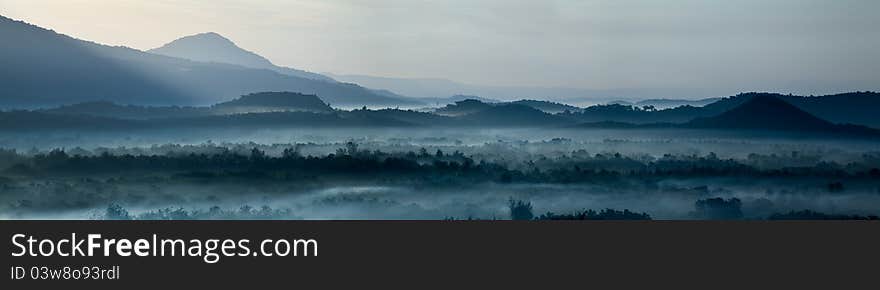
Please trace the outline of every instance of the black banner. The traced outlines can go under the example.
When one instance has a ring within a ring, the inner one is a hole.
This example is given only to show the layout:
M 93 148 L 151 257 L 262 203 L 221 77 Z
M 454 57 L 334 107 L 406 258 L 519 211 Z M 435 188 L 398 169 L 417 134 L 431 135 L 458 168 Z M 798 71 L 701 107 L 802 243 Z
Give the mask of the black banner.
M 623 288 L 660 287 L 712 288 L 738 286 L 762 289 L 772 288 L 876 286 L 877 265 L 880 255 L 880 222 L 525 222 L 501 221 L 77 221 L 0 221 L 5 252 L 3 258 L 5 268 L 4 289 L 63 287 L 98 289 L 213 287 L 225 289 L 261 286 L 341 288 L 345 287 L 444 288 L 505 287 L 526 288 L 614 286 Z M 88 256 L 90 234 L 96 246 Z M 170 248 L 187 249 L 185 257 L 180 250 L 171 256 Z M 159 250 L 164 239 L 174 246 Z M 71 255 L 79 241 L 81 251 Z M 231 255 L 223 255 L 224 245 Z

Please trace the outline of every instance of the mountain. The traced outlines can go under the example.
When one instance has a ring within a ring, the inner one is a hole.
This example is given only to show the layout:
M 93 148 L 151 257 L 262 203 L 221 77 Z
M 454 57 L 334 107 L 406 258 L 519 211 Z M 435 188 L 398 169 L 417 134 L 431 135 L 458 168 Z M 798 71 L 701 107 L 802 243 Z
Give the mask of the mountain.
M 814 116 L 774 96 L 754 96 L 742 104 L 717 116 L 702 118 L 698 118 L 687 123 L 687 126 L 705 128 L 744 129 L 794 130 L 799 131 L 820 131 L 834 129 L 834 124 Z
M 436 114 L 448 116 L 460 116 L 474 113 L 494 107 L 508 105 L 520 105 L 532 108 L 550 114 L 555 114 L 565 112 L 579 112 L 584 109 L 564 104 L 547 101 L 531 100 L 521 100 L 510 102 L 498 102 L 490 103 L 476 99 L 465 99 L 434 110 Z
M 388 96 L 354 84 L 323 81 L 282 74 L 271 70 L 249 68 L 238 65 L 210 62 L 200 62 L 154 54 L 123 47 L 112 47 L 77 39 L 29 24 L 0 16 L 0 68 L 0 106 L 11 107 L 44 107 L 93 101 L 107 100 L 123 104 L 156 105 L 206 105 L 228 100 L 249 93 L 263 91 L 290 91 L 321 96 L 324 101 L 341 106 L 383 106 L 420 105 L 424 104 L 411 99 Z
M 569 127 L 588 129 L 598 128 L 609 129 L 662 129 L 671 128 L 694 129 L 704 129 L 726 131 L 736 131 L 740 130 L 755 131 L 772 131 L 780 134 L 795 133 L 809 133 L 810 135 L 839 136 L 843 135 L 862 138 L 866 137 L 873 138 L 880 137 L 880 130 L 859 125 L 847 124 L 836 124 L 817 117 L 772 94 L 750 94 L 746 97 L 742 97 L 725 99 L 725 105 L 735 102 L 742 102 L 733 108 L 711 117 L 700 117 L 685 123 L 656 122 L 652 123 L 637 123 L 614 121 L 592 121 L 580 123 Z M 604 105 L 598 107 L 625 107 L 621 105 Z M 658 111 L 638 111 L 646 114 L 654 113 Z M 684 105 L 682 108 L 700 109 Z
M 500 127 L 518 127 L 523 126 L 527 127 L 536 126 L 554 126 L 566 124 L 570 124 L 574 121 L 556 115 L 552 115 L 525 105 L 515 104 L 500 104 L 502 105 L 492 106 L 486 109 L 458 117 L 459 119 L 475 126 Z
M 702 107 L 682 106 L 671 109 L 655 110 L 645 110 L 640 107 L 627 105 L 615 104 L 597 105 L 587 107 L 578 112 L 572 113 L 568 115 L 583 122 L 602 122 L 607 121 L 631 123 L 637 124 L 658 123 L 683 123 L 699 117 L 707 117 L 719 114 L 725 110 L 718 111 L 710 110 Z
M 818 117 L 838 123 L 845 123 L 860 124 L 880 128 L 880 98 L 880 93 L 874 92 L 852 92 L 822 96 L 799 97 L 795 96 L 781 96 L 781 98 L 803 110 L 815 115 Z
M 753 98 L 769 96 L 777 98 L 817 117 L 836 123 L 848 123 L 857 124 L 880 128 L 880 119 L 877 114 L 877 108 L 880 108 L 880 93 L 874 92 L 853 92 L 819 96 L 808 96 L 786 95 L 771 93 L 750 92 L 728 97 L 702 107 L 706 111 L 704 116 L 720 113 L 736 107 Z
M 566 111 L 573 112 L 579 112 L 583 110 L 581 108 L 565 104 L 554 102 L 549 101 L 533 100 L 521 100 L 510 102 L 512 104 L 516 104 L 525 105 L 542 111 L 548 113 L 552 114 L 561 113 Z
M 307 95 L 298 93 L 286 92 L 261 92 L 246 95 L 231 101 L 216 104 L 211 108 L 215 111 L 226 113 L 236 113 L 284 111 L 330 112 L 334 110 L 315 95 Z
M 146 52 L 162 55 L 186 59 L 203 62 L 212 62 L 232 64 L 250 68 L 267 69 L 283 74 L 297 77 L 332 82 L 336 82 L 332 78 L 319 74 L 287 67 L 282 67 L 275 65 L 267 59 L 257 54 L 239 47 L 232 41 L 214 32 L 208 32 L 194 35 L 186 36 L 173 41 L 158 48 L 149 50 Z
M 684 106 L 702 107 L 720 100 L 723 98 L 706 98 L 695 100 L 673 99 L 647 99 L 634 102 L 628 101 L 613 101 L 607 104 L 616 104 L 641 107 L 651 106 L 657 109 L 667 109 Z
M 439 106 L 443 106 L 452 104 L 456 102 L 467 100 L 477 100 L 486 103 L 497 103 L 501 102 L 500 100 L 487 98 L 471 95 L 463 95 L 459 94 L 449 97 L 427 98 L 418 98 L 418 100 L 422 101 L 430 105 Z
M 880 127 L 880 120 L 877 116 L 876 109 L 880 107 L 880 94 L 873 92 L 856 92 L 822 96 L 799 96 L 752 92 L 724 98 L 700 107 L 687 105 L 666 109 L 650 109 L 646 110 L 634 103 L 626 104 L 619 103 L 604 105 L 596 105 L 585 108 L 581 113 L 577 113 L 570 116 L 584 122 L 599 122 L 606 121 L 623 122 L 639 124 L 658 123 L 683 123 L 697 118 L 712 117 L 737 107 L 756 97 L 773 97 L 779 99 L 815 116 L 833 123 L 847 123 L 863 125 L 873 127 Z
M 717 116 L 696 119 L 684 124 L 685 127 L 715 129 L 736 129 L 759 130 L 790 131 L 813 132 L 870 134 L 877 135 L 880 131 L 861 126 L 849 125 L 840 125 L 824 120 L 804 111 L 789 103 L 775 96 L 769 95 L 757 95 L 751 97 L 742 104 Z
M 61 104 L 112 97 L 121 102 L 160 103 L 178 102 L 185 103 L 194 102 L 194 96 L 182 92 L 154 78 L 146 77 L 143 72 L 132 67 L 120 65 L 116 58 L 107 55 L 110 50 L 117 56 L 126 56 L 139 53 L 137 51 L 120 47 L 108 47 L 89 42 L 79 40 L 28 24 L 0 16 L 0 65 L 0 105 L 9 106 L 35 106 Z
M 440 115 L 449 116 L 460 116 L 474 113 L 488 109 L 494 106 L 491 104 L 485 103 L 481 101 L 472 99 L 465 99 L 467 100 L 457 101 L 453 104 L 448 105 L 437 109 L 433 112 Z
M 553 127 L 620 129 L 705 129 L 727 131 L 772 131 L 782 133 L 806 133 L 822 135 L 869 137 L 880 137 L 880 130 L 857 125 L 837 124 L 819 118 L 773 95 L 758 94 L 745 98 L 734 98 L 727 101 L 745 100 L 734 108 L 710 117 L 701 117 L 685 123 L 654 122 L 650 123 L 638 123 L 615 121 L 600 121 L 584 122 L 574 117 L 582 114 L 572 113 L 550 114 L 527 105 L 512 103 L 487 104 L 474 100 L 467 100 L 442 108 L 452 111 L 455 115 L 395 109 L 370 110 L 366 109 L 344 110 L 333 109 L 316 96 L 285 92 L 267 92 L 246 95 L 235 100 L 208 107 L 149 107 L 115 104 L 107 102 L 92 102 L 41 110 L 0 112 L 0 129 L 12 131 L 57 130 L 119 130 L 198 127 L 213 128 L 238 127 L 263 128 L 304 127 L 405 127 L 414 126 L 437 127 Z M 624 107 L 638 114 L 649 114 L 661 111 L 641 111 L 622 105 L 605 105 L 587 108 L 612 108 L 611 112 L 619 113 L 617 107 Z M 685 106 L 678 109 L 687 108 L 698 110 L 702 108 Z

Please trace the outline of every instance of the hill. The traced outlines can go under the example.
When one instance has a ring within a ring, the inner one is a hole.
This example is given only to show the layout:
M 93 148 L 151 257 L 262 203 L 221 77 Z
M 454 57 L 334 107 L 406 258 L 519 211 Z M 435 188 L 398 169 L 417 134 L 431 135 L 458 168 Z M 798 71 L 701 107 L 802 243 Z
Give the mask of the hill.
M 154 54 L 123 47 L 112 47 L 77 39 L 29 24 L 0 16 L 0 64 L 4 69 L 0 70 L 0 106 L 11 107 L 44 107 L 92 101 L 106 100 L 123 104 L 154 105 L 203 105 L 215 103 L 253 92 L 264 91 L 290 91 L 319 95 L 330 104 L 356 106 L 367 105 L 388 106 L 417 105 L 422 103 L 411 99 L 392 97 L 354 84 L 338 83 L 292 76 L 265 69 L 257 69 L 231 64 L 200 62 Z
M 458 94 L 450 97 L 426 98 L 419 98 L 418 100 L 422 101 L 430 105 L 443 106 L 453 104 L 456 102 L 467 100 L 475 100 L 486 103 L 498 103 L 502 101 L 494 99 L 485 98 L 477 96 L 469 95 L 462 95 Z
M 158 48 L 149 50 L 146 52 L 162 55 L 186 59 L 203 62 L 213 62 L 239 65 L 245 67 L 271 70 L 282 74 L 309 79 L 320 80 L 331 82 L 336 82 L 332 78 L 319 74 L 287 67 L 281 67 L 274 64 L 269 60 L 257 54 L 239 47 L 232 41 L 214 32 L 210 32 L 187 36 L 175 40 Z
M 845 123 L 860 124 L 880 128 L 880 114 L 877 113 L 880 108 L 880 93 L 874 92 L 851 92 L 838 94 L 822 96 L 810 96 L 806 97 L 786 96 L 782 96 L 781 98 L 803 110 L 824 119 L 839 123 Z
M 704 106 L 704 116 L 721 113 L 736 107 L 753 98 L 769 96 L 777 98 L 817 117 L 836 123 L 851 123 L 880 128 L 880 118 L 877 117 L 876 108 L 880 108 L 880 93 L 872 92 L 853 92 L 819 96 L 807 96 L 785 95 L 773 93 L 763 93 L 751 92 L 721 99 L 717 102 Z
M 684 123 L 695 119 L 715 116 L 737 107 L 756 97 L 772 97 L 777 98 L 819 118 L 835 123 L 848 123 L 876 127 L 880 127 L 880 119 L 875 115 L 876 108 L 880 108 L 880 94 L 872 92 L 858 92 L 821 96 L 799 96 L 752 92 L 724 98 L 701 107 L 686 105 L 668 109 L 648 109 L 630 104 L 619 103 L 586 107 L 581 113 L 576 113 L 568 116 L 583 122 L 601 122 L 605 121 L 624 122 L 637 124 L 662 123 Z
M 282 111 L 297 111 L 320 112 L 332 112 L 333 108 L 326 104 L 317 95 L 307 95 L 298 93 L 286 92 L 261 92 L 242 96 L 234 100 L 217 104 L 211 107 L 216 113 L 232 113 Z
M 479 99 L 467 98 L 442 107 L 435 110 L 435 113 L 450 116 L 460 116 L 478 112 L 493 107 L 512 104 L 525 106 L 539 110 L 550 114 L 554 114 L 564 112 L 581 112 L 583 109 L 573 106 L 555 102 L 535 100 L 521 100 L 509 102 L 496 102 L 492 103 Z
M 437 114 L 447 116 L 461 116 L 474 113 L 488 109 L 494 106 L 491 104 L 485 103 L 481 101 L 472 99 L 465 99 L 467 100 L 457 101 L 454 104 L 450 104 L 441 108 L 436 109 L 435 112 Z
M 698 118 L 687 123 L 687 125 L 693 127 L 722 129 L 761 129 L 807 131 L 822 131 L 834 129 L 834 124 L 816 117 L 774 96 L 754 96 L 742 104 L 717 116 L 702 118 Z
M 658 109 L 665 109 L 678 107 L 683 106 L 703 107 L 704 106 L 721 100 L 721 98 L 705 98 L 703 99 L 693 100 L 671 99 L 649 99 L 643 100 L 636 102 L 632 105 L 641 107 L 646 106 L 650 106 L 654 107 Z
M 533 100 L 525 99 L 511 102 L 509 103 L 514 104 L 524 105 L 540 110 L 547 113 L 554 114 L 563 112 L 567 111 L 572 112 L 579 112 L 583 110 L 581 108 L 565 104 L 555 102 L 538 100 Z
M 398 127 L 402 126 L 447 127 L 550 127 L 628 129 L 703 129 L 727 131 L 773 131 L 783 133 L 808 133 L 812 135 L 845 135 L 863 137 L 880 137 L 880 130 L 857 125 L 836 124 L 817 117 L 775 96 L 760 95 L 739 99 L 746 101 L 733 109 L 708 117 L 701 117 L 685 123 L 656 122 L 650 123 L 637 123 L 613 121 L 582 122 L 572 117 L 580 114 L 570 113 L 550 114 L 526 105 L 510 103 L 487 104 L 474 100 L 463 101 L 448 107 L 472 110 L 465 114 L 446 115 L 408 110 L 393 109 L 371 110 L 367 109 L 345 110 L 333 109 L 316 96 L 284 92 L 268 92 L 246 95 L 233 101 L 221 103 L 211 107 L 149 107 L 115 104 L 107 102 L 93 102 L 41 110 L 0 112 L 0 129 L 9 131 L 118 129 L 208 127 L 214 128 L 235 127 L 269 128 L 282 127 Z M 627 106 L 611 105 L 598 108 L 615 107 L 612 111 L 617 112 L 616 106 L 625 107 L 636 114 L 657 113 L 656 111 L 641 111 Z
M 656 110 L 646 110 L 640 107 L 618 104 L 610 104 L 606 105 L 596 105 L 585 108 L 578 112 L 565 115 L 583 122 L 602 122 L 607 121 L 633 123 L 635 124 L 660 123 L 683 123 L 699 117 L 706 117 L 716 115 L 721 112 L 716 112 L 699 107 L 683 106 L 672 109 Z
M 562 117 L 556 115 L 552 115 L 542 111 L 525 105 L 515 104 L 503 104 L 495 106 L 490 106 L 489 108 L 465 115 L 458 118 L 474 126 L 501 127 L 513 127 L 524 126 L 528 127 L 535 126 L 554 126 L 568 124 L 572 123 L 572 120 Z
M 849 125 L 840 125 L 824 120 L 804 111 L 789 103 L 775 96 L 767 95 L 756 95 L 749 98 L 742 104 L 717 116 L 695 119 L 683 125 L 683 127 L 713 129 L 737 129 L 811 132 L 862 134 L 878 135 L 880 131 L 861 126 Z

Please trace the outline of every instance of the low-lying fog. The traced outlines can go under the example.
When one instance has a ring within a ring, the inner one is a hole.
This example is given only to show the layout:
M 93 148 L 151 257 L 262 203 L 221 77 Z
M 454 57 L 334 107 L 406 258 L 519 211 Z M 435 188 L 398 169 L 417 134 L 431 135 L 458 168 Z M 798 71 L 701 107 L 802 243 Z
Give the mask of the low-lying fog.
M 719 197 L 740 199 L 743 218 L 765 218 L 770 214 L 808 209 L 828 214 L 873 215 L 880 213 L 880 182 L 879 178 L 838 176 L 828 174 L 760 177 L 731 175 L 653 176 L 637 179 L 565 182 L 483 180 L 474 182 L 460 182 L 454 177 L 434 176 L 395 181 L 393 176 L 368 179 L 327 178 L 269 182 L 240 179 L 186 179 L 155 172 L 62 176 L 14 171 L 18 156 L 0 160 L 0 219 L 59 219 L 114 218 L 115 213 L 137 218 L 393 219 L 510 219 L 508 203 L 511 199 L 531 202 L 535 216 L 548 212 L 569 213 L 586 209 L 625 209 L 649 214 L 654 219 L 693 219 L 696 200 Z M 725 133 L 691 130 L 586 130 L 540 129 L 321 129 L 178 131 L 164 131 L 125 133 L 76 133 L 3 135 L 0 148 L 13 149 L 24 159 L 62 147 L 68 155 L 130 154 L 137 155 L 212 153 L 211 148 L 224 147 L 245 155 L 257 147 L 269 156 L 281 156 L 284 149 L 295 147 L 299 155 L 320 157 L 335 153 L 349 142 L 357 143 L 358 150 L 394 153 L 425 152 L 432 155 L 439 150 L 448 154 L 458 151 L 476 162 L 486 161 L 524 172 L 564 166 L 558 160 L 575 156 L 618 155 L 648 163 L 668 155 L 730 158 L 763 170 L 797 167 L 845 166 L 852 163 L 869 168 L 880 168 L 880 143 L 868 141 L 776 136 L 772 133 Z
M 191 131 L 171 130 L 102 133 L 98 132 L 62 132 L 51 134 L 43 132 L 31 134 L 0 134 L 0 148 L 15 149 L 20 151 L 62 148 L 70 149 L 78 147 L 86 149 L 128 147 L 145 148 L 164 144 L 199 145 L 206 143 L 259 144 L 308 144 L 309 153 L 322 154 L 332 153 L 343 143 L 353 141 L 364 147 L 386 150 L 409 150 L 422 148 L 446 148 L 463 151 L 471 150 L 502 154 L 503 147 L 519 146 L 527 148 L 526 153 L 538 154 L 569 153 L 574 150 L 583 149 L 591 153 L 610 152 L 657 155 L 670 154 L 702 154 L 713 152 L 724 158 L 744 157 L 752 153 L 771 153 L 788 154 L 794 151 L 819 153 L 828 158 L 827 154 L 858 154 L 862 152 L 878 152 L 880 143 L 872 141 L 785 135 L 775 132 L 714 131 L 681 129 L 618 130 L 610 129 L 562 129 L 542 128 L 496 129 L 475 128 L 469 129 L 441 128 L 323 128 L 319 129 L 254 129 L 196 130 Z

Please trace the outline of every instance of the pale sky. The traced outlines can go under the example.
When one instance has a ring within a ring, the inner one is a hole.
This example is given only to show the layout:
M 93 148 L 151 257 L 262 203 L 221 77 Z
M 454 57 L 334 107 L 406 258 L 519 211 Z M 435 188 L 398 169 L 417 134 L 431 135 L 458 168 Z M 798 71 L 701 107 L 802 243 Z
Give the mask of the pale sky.
M 556 86 L 599 89 L 630 88 L 716 88 L 720 90 L 768 90 L 799 93 L 850 90 L 880 90 L 880 0 L 739 0 L 735 1 L 659 0 L 445 0 L 301 0 L 297 1 L 195 0 L 0 0 L 0 15 L 22 20 L 82 39 L 146 50 L 183 36 L 208 31 L 218 32 L 245 48 L 265 56 L 277 64 L 318 72 L 400 77 L 443 78 L 469 83 L 491 85 Z

